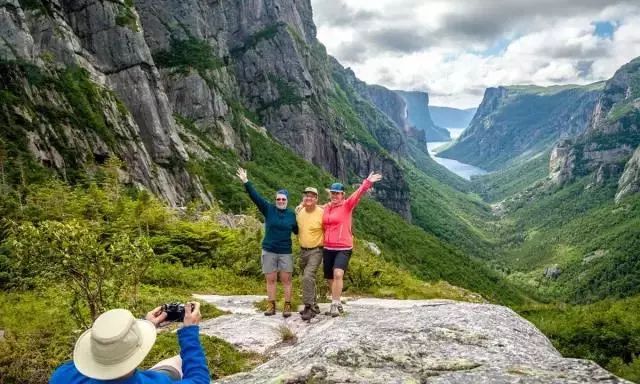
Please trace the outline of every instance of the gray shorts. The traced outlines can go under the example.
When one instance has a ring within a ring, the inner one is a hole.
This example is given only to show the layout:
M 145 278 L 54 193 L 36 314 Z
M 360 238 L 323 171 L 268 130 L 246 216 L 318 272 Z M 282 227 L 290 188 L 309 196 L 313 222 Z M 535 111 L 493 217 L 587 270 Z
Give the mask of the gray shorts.
M 262 250 L 261 262 L 262 264 L 262 270 L 264 274 L 281 271 L 286 272 L 293 273 L 293 254 L 280 254 Z

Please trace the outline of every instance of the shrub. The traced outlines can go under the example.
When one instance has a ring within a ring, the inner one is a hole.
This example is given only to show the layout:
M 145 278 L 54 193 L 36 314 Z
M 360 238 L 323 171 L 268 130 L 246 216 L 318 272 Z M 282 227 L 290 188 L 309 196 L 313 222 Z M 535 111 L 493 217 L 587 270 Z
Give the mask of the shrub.
M 88 324 L 85 313 L 88 309 L 90 319 L 94 320 L 105 309 L 126 301 L 127 298 L 135 298 L 140 280 L 152 259 L 153 253 L 145 237 L 131 239 L 128 234 L 121 232 L 108 236 L 97 226 L 85 221 L 74 220 L 67 222 L 45 221 L 37 225 L 26 223 L 14 226 L 10 231 L 10 235 L 6 242 L 7 249 L 15 258 L 15 268 L 23 272 L 23 276 L 39 280 L 39 284 L 47 284 L 53 281 L 63 283 L 73 292 L 72 305 L 72 313 L 78 322 L 84 325 Z

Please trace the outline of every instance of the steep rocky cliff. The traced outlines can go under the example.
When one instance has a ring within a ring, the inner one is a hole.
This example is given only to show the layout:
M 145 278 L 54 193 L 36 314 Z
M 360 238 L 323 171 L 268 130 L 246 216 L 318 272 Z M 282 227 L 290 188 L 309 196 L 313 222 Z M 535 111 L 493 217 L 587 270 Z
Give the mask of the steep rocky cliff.
M 28 141 L 22 149 L 34 153 L 40 162 L 62 173 L 114 155 L 124 160 L 129 178 L 176 205 L 196 197 L 206 201 L 211 199 L 198 178 L 187 171 L 193 159 L 217 156 L 217 151 L 229 149 L 245 160 L 252 159 L 246 131 L 250 125 L 263 125 L 272 136 L 307 160 L 321 166 L 339 178 L 350 183 L 358 182 L 372 170 L 382 171 L 386 176 L 373 193 L 382 203 L 409 219 L 409 189 L 396 159 L 406 153 L 406 132 L 398 128 L 366 98 L 350 99 L 335 81 L 335 71 L 341 68 L 317 40 L 310 1 L 250 0 L 235 2 L 192 0 L 177 2 L 162 0 L 118 1 L 76 0 L 0 1 L 0 57 L 12 82 L 3 82 L 2 101 L 3 124 L 13 125 L 13 136 L 3 135 L 3 142 Z M 94 102 L 84 109 L 89 120 L 61 122 L 56 116 L 44 116 L 37 111 L 45 107 L 75 115 L 82 105 L 64 96 L 71 86 L 65 76 L 81 81 L 88 91 L 74 97 Z M 41 71 L 47 79 L 58 79 L 58 87 L 45 94 L 26 72 Z M 30 116 L 20 129 L 14 121 Z M 56 133 L 55 128 L 64 132 L 64 140 Z M 79 69 L 68 76 L 69 67 Z M 106 96 L 98 100 L 91 92 Z M 61 106 L 49 101 L 60 100 Z
M 519 86 L 487 88 L 482 102 L 469 126 L 453 146 L 438 155 L 451 158 L 490 170 L 498 169 L 519 156 L 525 158 L 548 149 L 559 139 L 576 136 L 584 131 L 602 87 L 601 82 L 586 86 L 563 86 L 549 87 Z
M 446 128 L 452 128 L 463 129 L 467 127 L 471 121 L 476 111 L 477 108 L 461 109 L 437 106 L 430 106 L 429 109 L 431 117 L 436 124 Z
M 631 158 L 627 163 L 624 171 L 619 180 L 618 186 L 619 186 L 616 196 L 616 200 L 618 201 L 624 197 L 632 194 L 640 192 L 640 147 L 638 147 Z
M 560 184 L 570 181 L 578 177 L 592 175 L 594 184 L 599 185 L 611 182 L 618 183 L 617 200 L 640 189 L 638 178 L 638 160 L 637 149 L 640 144 L 640 57 L 620 68 L 606 84 L 592 112 L 586 131 L 576 138 L 561 143 L 554 148 L 550 166 L 550 172 L 553 180 Z
M 448 130 L 435 124 L 431 116 L 429 106 L 429 97 L 427 93 L 415 91 L 396 91 L 396 93 L 402 97 L 407 106 L 406 114 L 410 124 L 415 127 L 415 128 L 424 132 L 428 142 L 447 141 L 452 140 Z
M 209 201 L 198 180 L 187 173 L 184 167 L 188 157 L 171 113 L 170 105 L 151 55 L 137 24 L 135 12 L 129 3 L 89 1 L 22 1 L 0 1 L 0 32 L 3 38 L 0 44 L 0 57 L 3 61 L 2 104 L 3 145 L 13 147 L 8 157 L 27 148 L 44 166 L 52 167 L 67 175 L 94 161 L 100 163 L 113 154 L 125 161 L 127 174 L 134 182 L 145 186 L 172 204 L 182 204 L 187 199 L 197 197 Z

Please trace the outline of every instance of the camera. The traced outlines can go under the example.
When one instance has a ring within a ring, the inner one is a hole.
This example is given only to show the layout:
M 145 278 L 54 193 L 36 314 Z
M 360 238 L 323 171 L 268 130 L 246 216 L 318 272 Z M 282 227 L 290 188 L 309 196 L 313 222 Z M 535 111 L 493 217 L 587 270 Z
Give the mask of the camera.
M 185 314 L 185 304 L 179 303 L 168 303 L 162 305 L 162 311 L 167 314 L 165 321 L 172 321 L 183 322 Z M 190 303 L 192 311 L 194 309 L 194 305 Z

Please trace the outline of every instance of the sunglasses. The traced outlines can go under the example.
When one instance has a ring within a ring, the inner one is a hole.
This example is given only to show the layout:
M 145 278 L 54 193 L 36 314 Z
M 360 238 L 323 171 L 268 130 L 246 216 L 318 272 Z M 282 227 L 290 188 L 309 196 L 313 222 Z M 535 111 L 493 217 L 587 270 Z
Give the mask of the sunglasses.
M 276 198 L 276 201 L 287 201 L 287 199 L 285 198 Z

